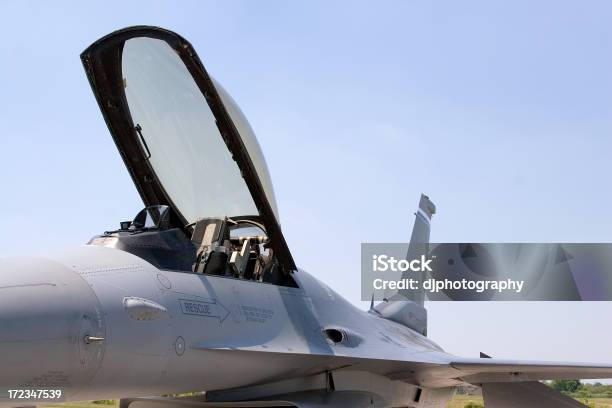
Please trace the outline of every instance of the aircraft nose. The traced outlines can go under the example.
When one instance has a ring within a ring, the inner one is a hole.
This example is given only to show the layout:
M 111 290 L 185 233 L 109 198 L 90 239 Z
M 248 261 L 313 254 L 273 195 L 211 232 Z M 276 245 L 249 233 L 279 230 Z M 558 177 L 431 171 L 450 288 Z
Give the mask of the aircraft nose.
M 91 380 L 103 357 L 105 330 L 98 300 L 90 286 L 73 269 L 54 261 L 38 258 L 0 259 L 0 403 L 16 403 L 8 399 L 7 389 L 61 389 L 64 396 L 72 395 Z M 18 405 L 28 405 L 33 400 L 26 401 L 17 401 Z

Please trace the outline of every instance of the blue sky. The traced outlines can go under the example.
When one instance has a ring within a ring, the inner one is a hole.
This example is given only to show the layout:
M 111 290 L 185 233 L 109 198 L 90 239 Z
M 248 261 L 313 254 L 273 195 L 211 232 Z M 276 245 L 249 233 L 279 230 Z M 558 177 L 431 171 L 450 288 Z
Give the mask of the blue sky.
M 113 30 L 135 24 L 159 25 L 178 32 L 190 40 L 209 70 L 236 99 L 251 122 L 268 161 L 277 194 L 283 229 L 297 263 L 360 306 L 359 243 L 407 241 L 420 192 L 428 193 L 440 210 L 433 223 L 433 242 L 610 242 L 612 237 L 612 194 L 609 187 L 612 117 L 612 5 L 608 2 L 543 1 L 387 2 L 186 2 L 49 2 L 3 1 L 0 5 L 0 180 L 3 188 L 0 223 L 0 255 L 48 253 L 85 243 L 90 237 L 133 217 L 142 205 L 108 133 L 79 62 L 79 53 L 94 40 Z M 430 304 L 430 335 L 450 352 L 475 357 L 480 350 L 494 356 L 612 362 L 611 303 L 458 303 Z

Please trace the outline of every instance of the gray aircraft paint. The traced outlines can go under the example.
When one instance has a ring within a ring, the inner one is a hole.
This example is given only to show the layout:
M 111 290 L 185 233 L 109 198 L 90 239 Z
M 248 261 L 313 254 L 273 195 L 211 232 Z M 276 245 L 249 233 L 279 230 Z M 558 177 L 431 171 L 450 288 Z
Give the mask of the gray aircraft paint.
M 558 378 L 612 378 L 611 365 L 537 362 L 489 359 L 464 359 L 446 353 L 430 339 L 402 324 L 401 313 L 384 314 L 375 310 L 361 311 L 302 269 L 292 274 L 299 287 L 281 286 L 260 282 L 159 269 L 141 258 L 119 249 L 89 244 L 48 260 L 27 258 L 0 261 L 0 354 L 3 360 L 0 375 L 0 392 L 10 388 L 63 388 L 67 400 L 122 398 L 122 408 L 132 404 L 138 408 L 190 406 L 211 407 L 223 401 L 224 406 L 277 406 L 281 404 L 305 407 L 375 406 L 380 407 L 444 407 L 455 385 L 526 382 Z M 259 194 L 257 198 L 273 231 L 280 235 L 272 200 Z M 176 38 L 177 34 L 151 27 L 137 27 L 117 32 Z M 144 398 L 151 395 L 174 394 L 190 391 L 208 391 L 204 399 Z M 199 61 L 189 44 L 179 38 L 177 51 Z M 292 259 L 280 234 L 285 265 L 291 267 Z M 1 395 L 0 406 L 27 405 Z M 421 223 L 415 236 L 428 236 L 429 226 Z M 222 103 L 231 105 L 230 112 L 238 112 L 230 97 L 222 96 Z M 405 306 L 422 306 L 406 300 Z M 156 198 L 157 190 L 146 196 Z
M 9 295 L 2 297 L 3 306 L 3 323 L 9 315 L 29 323 L 24 331 L 10 330 L 12 337 L 3 336 L 1 346 L 14 357 L 11 369 L 2 371 L 0 384 L 46 385 L 44 374 L 54 372 L 71 400 L 113 398 L 204 390 L 238 389 L 242 387 L 291 379 L 300 381 L 329 370 L 335 370 L 334 379 L 350 378 L 358 373 L 379 376 L 397 389 L 415 390 L 417 385 L 444 389 L 461 383 L 460 377 L 469 382 L 508 381 L 572 377 L 580 373 L 591 377 L 610 376 L 609 367 L 544 364 L 488 360 L 463 360 L 443 352 L 429 339 L 401 325 L 355 308 L 330 289 L 302 270 L 298 272 L 300 288 L 290 288 L 229 278 L 159 270 L 135 256 L 112 248 L 86 246 L 48 261 L 29 259 L 4 263 L 12 272 L 12 282 L 3 277 L 2 290 Z M 135 320 L 125 305 L 125 298 L 143 298 L 168 310 L 155 319 Z M 30 348 L 16 347 L 17 341 L 38 341 L 39 351 L 62 348 L 61 362 L 43 354 L 33 360 Z M 180 302 L 185 299 L 219 305 L 216 313 L 184 313 Z M 324 335 L 323 328 L 343 329 L 347 337 L 344 343 L 331 345 Z M 71 315 L 73 320 L 49 319 L 49 313 L 42 313 L 46 305 L 60 305 L 55 317 Z M 93 334 L 106 338 L 103 342 L 84 345 L 81 336 Z M 78 316 L 86 309 L 97 323 L 83 326 Z M 16 301 L 25 294 L 39 302 L 28 308 Z M 82 352 L 97 357 L 80 364 L 78 357 Z M 244 307 L 263 310 L 258 319 L 249 318 L 253 310 Z M 176 346 L 178 339 L 184 340 L 184 352 L 178 352 Z M 47 272 L 43 281 L 37 272 L 44 268 Z M 43 383 L 32 381 L 43 377 Z

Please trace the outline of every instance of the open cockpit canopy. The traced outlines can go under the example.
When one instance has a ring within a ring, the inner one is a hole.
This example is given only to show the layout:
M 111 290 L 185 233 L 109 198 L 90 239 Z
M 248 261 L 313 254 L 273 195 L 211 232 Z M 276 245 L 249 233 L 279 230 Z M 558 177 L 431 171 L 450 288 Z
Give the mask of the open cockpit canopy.
M 191 228 L 199 219 L 217 217 L 252 217 L 261 223 L 282 269 L 286 272 L 296 270 L 295 265 L 280 229 L 277 206 L 270 177 L 265 160 L 251 127 L 237 105 L 225 90 L 209 76 L 195 51 L 187 41 L 173 32 L 153 27 L 132 27 L 115 32 L 97 41 L 84 51 L 81 56 L 91 85 L 110 131 L 134 182 L 146 206 L 169 205 L 178 216 L 182 228 Z

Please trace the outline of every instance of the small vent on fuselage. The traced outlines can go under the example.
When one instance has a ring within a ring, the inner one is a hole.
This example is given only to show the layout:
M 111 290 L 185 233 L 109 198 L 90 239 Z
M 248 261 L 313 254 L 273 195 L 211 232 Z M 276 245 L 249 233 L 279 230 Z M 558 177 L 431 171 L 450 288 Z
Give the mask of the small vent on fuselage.
M 344 331 L 334 328 L 328 328 L 324 329 L 324 330 L 327 340 L 334 344 L 338 344 L 344 342 L 346 339 L 346 334 Z

